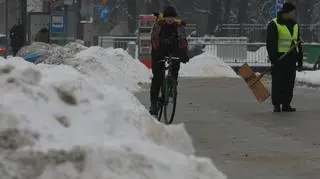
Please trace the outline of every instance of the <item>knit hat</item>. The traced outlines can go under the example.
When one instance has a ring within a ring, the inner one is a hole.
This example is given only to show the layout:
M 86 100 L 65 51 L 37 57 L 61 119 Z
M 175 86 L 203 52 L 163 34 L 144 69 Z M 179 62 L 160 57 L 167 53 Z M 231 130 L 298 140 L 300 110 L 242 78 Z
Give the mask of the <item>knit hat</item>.
M 292 11 L 297 9 L 296 8 L 296 7 L 293 3 L 288 2 L 284 3 L 284 4 L 281 10 L 283 13 L 287 13 Z
M 166 17 L 177 17 L 177 13 L 174 7 L 170 6 L 169 6 L 165 8 L 164 11 L 163 16 Z

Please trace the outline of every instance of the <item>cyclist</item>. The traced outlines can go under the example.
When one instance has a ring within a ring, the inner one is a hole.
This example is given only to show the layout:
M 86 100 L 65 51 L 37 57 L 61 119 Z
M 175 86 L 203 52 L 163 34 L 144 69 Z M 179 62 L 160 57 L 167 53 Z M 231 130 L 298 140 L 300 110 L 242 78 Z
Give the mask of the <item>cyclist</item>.
M 151 36 L 152 50 L 151 54 L 152 62 L 152 70 L 153 76 L 151 84 L 150 94 L 151 106 L 149 110 L 151 115 L 157 115 L 158 111 L 157 102 L 161 86 L 164 79 L 164 63 L 158 63 L 166 56 L 180 57 L 181 62 L 186 63 L 189 61 L 188 52 L 188 43 L 186 39 L 185 30 L 185 23 L 180 19 L 179 19 L 176 11 L 174 7 L 170 6 L 165 8 L 163 14 L 155 14 L 157 18 L 152 30 Z M 177 79 L 180 67 L 180 62 L 173 63 L 172 69 L 173 77 Z

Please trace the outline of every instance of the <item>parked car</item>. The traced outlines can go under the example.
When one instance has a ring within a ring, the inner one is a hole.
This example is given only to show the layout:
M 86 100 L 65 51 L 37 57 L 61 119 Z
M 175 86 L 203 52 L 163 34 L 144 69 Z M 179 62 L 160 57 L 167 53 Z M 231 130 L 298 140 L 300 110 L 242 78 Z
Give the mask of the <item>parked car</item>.
M 6 46 L 7 42 L 6 35 L 2 34 L 0 34 L 0 56 L 4 56 L 6 51 L 7 51 Z

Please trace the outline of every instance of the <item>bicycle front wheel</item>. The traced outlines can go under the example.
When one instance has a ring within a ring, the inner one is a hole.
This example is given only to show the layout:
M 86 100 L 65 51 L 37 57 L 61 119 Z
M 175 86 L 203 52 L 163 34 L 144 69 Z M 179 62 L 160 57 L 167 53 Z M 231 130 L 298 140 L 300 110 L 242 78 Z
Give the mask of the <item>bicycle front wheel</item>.
M 171 124 L 173 121 L 176 109 L 177 95 L 177 86 L 172 78 L 167 78 L 165 81 L 166 84 L 164 85 L 166 86 L 164 96 L 165 101 L 164 104 L 163 109 L 164 107 L 164 114 L 165 124 Z
M 162 116 L 164 107 L 164 103 L 165 95 L 164 96 L 165 87 L 163 84 L 160 89 L 160 92 L 157 103 L 158 115 L 157 117 L 158 121 L 161 121 Z

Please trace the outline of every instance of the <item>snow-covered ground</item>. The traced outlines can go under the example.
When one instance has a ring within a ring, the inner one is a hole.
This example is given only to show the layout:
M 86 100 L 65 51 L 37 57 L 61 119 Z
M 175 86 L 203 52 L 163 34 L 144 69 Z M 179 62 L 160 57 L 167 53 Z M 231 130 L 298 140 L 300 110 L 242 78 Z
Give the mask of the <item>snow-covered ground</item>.
M 223 179 L 227 178 L 212 164 L 211 159 L 194 157 L 195 151 L 190 138 L 185 129 L 183 124 L 167 126 L 159 123 L 153 119 L 143 105 L 126 89 L 135 89 L 135 82 L 147 80 L 149 73 L 139 65 L 122 50 L 106 49 L 92 47 L 83 50 L 72 58 L 62 59 L 63 64 L 57 65 L 40 64 L 36 65 L 29 63 L 18 57 L 6 60 L 0 57 L 0 89 L 2 96 L 0 112 L 0 158 L 0 173 L 1 179 L 57 179 L 101 179 L 105 178 L 120 179 L 140 179 L 144 178 L 157 179 L 169 178 L 180 179 Z M 129 85 L 120 83 L 130 83 Z
M 320 86 L 320 70 L 316 70 L 318 71 L 307 71 L 297 72 L 296 81 L 299 82 L 311 85 Z
M 228 77 L 233 78 L 238 77 L 234 70 L 228 65 L 218 58 L 210 53 L 207 52 L 190 59 L 189 63 L 181 65 L 180 75 L 186 77 Z
M 110 48 L 106 49 L 99 47 L 91 47 L 85 50 L 84 50 L 79 53 L 73 58 L 66 60 L 65 63 L 71 65 L 83 73 L 95 79 L 101 83 L 116 86 L 120 88 L 125 88 L 131 90 L 136 90 L 140 89 L 138 83 L 146 83 L 150 82 L 151 72 L 139 61 L 137 59 L 133 59 L 128 53 L 121 49 L 112 49 Z

